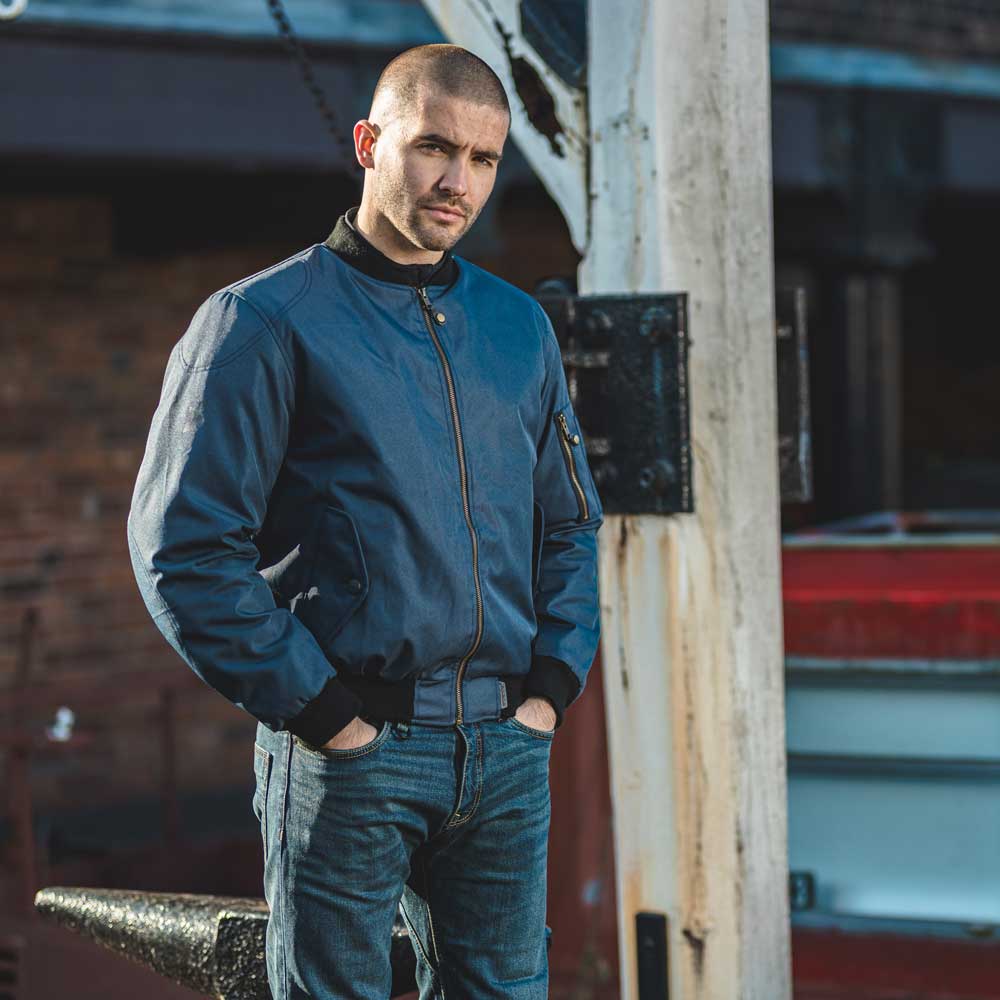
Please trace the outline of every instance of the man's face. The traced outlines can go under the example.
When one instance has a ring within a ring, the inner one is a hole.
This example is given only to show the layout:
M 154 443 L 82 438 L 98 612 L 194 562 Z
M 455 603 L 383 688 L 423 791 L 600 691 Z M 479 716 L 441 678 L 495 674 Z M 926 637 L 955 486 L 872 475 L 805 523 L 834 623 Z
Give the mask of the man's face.
M 373 147 L 373 165 L 370 177 L 371 205 L 412 247 L 428 251 L 449 250 L 473 224 L 493 189 L 498 164 L 509 126 L 508 116 L 501 110 L 429 90 L 423 92 L 413 108 L 403 109 L 382 128 Z

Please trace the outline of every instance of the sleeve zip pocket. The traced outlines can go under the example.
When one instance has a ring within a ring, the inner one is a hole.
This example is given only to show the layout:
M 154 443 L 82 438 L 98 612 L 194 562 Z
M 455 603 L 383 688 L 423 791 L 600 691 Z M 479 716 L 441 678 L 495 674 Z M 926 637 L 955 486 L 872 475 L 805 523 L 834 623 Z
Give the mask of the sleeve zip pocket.
M 558 429 L 558 435 L 564 458 L 577 501 L 579 513 L 578 520 L 583 521 L 589 517 L 589 506 L 586 495 L 578 474 L 576 457 L 581 446 L 581 438 L 579 434 L 571 430 L 566 414 L 569 404 L 553 415 Z

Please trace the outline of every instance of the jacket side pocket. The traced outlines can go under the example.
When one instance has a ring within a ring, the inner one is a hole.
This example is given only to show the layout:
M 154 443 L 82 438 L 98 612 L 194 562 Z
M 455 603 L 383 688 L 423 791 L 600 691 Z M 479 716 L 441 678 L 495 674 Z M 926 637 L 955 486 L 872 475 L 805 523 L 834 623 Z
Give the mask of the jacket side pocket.
M 305 583 L 305 592 L 297 603 L 295 612 L 321 643 L 329 643 L 368 596 L 369 578 L 360 538 L 353 517 L 344 509 L 331 505 L 324 508 L 317 530 L 310 540 L 314 549 Z

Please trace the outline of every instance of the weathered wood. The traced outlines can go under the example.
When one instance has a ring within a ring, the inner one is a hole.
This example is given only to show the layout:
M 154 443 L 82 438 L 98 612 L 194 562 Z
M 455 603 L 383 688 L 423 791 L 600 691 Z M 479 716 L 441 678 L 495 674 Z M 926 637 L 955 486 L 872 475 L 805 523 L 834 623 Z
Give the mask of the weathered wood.
M 589 83 L 592 138 L 592 242 L 581 268 L 581 292 L 688 290 L 695 513 L 669 518 L 610 516 L 601 533 L 602 646 L 615 820 L 623 999 L 636 997 L 634 915 L 639 909 L 665 912 L 669 919 L 671 997 L 686 1000 L 781 1000 L 790 996 L 784 722 L 780 590 L 767 15 L 766 0 L 670 0 L 590 4 Z

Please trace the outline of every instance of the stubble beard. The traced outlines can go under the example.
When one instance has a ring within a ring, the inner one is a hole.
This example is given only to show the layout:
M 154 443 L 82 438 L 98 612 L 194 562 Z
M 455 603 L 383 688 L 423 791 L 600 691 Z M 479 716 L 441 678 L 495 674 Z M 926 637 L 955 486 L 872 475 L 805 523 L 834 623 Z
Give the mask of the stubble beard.
M 479 213 L 465 219 L 460 227 L 447 227 L 443 224 L 437 225 L 422 218 L 420 207 L 414 204 L 404 185 L 394 179 L 385 178 L 376 190 L 378 203 L 383 213 L 400 233 L 413 245 L 428 251 L 449 251 L 469 229 Z

